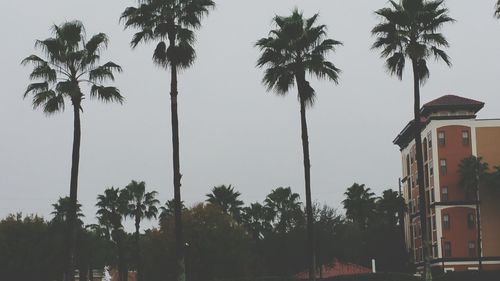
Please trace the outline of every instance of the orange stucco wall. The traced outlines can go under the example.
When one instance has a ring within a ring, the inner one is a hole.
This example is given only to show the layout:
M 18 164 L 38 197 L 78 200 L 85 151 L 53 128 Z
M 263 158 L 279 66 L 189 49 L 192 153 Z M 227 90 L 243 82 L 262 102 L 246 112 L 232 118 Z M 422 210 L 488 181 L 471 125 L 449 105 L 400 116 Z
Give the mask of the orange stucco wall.
M 483 249 L 484 256 L 500 256 L 500 187 L 496 187 L 482 186 L 480 190 L 482 227 Z M 482 127 L 476 129 L 477 154 L 487 163 L 492 167 L 495 166 L 500 166 L 500 127 Z

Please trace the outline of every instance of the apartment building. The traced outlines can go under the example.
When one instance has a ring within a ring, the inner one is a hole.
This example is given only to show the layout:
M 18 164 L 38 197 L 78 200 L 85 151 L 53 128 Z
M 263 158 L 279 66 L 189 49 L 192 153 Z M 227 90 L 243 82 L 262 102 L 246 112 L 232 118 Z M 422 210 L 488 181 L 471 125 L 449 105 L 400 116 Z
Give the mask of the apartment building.
M 443 270 L 448 271 L 477 269 L 481 257 L 483 269 L 500 269 L 500 187 L 481 186 L 479 193 L 481 226 L 482 253 L 479 258 L 477 247 L 476 202 L 475 194 L 469 194 L 460 186 L 458 166 L 462 159 L 475 155 L 482 158 L 491 167 L 500 166 L 500 119 L 477 119 L 476 115 L 484 106 L 483 102 L 452 95 L 446 95 L 427 103 L 421 108 L 422 138 L 424 169 L 424 182 L 426 192 L 425 205 L 427 222 L 431 246 L 431 265 L 434 270 Z M 408 208 L 405 219 L 405 237 L 407 248 L 417 268 L 421 270 L 423 265 L 422 236 L 419 213 L 419 198 L 415 143 L 413 139 L 415 134 L 414 122 L 410 121 L 393 142 L 400 147 L 401 153 L 403 195 Z

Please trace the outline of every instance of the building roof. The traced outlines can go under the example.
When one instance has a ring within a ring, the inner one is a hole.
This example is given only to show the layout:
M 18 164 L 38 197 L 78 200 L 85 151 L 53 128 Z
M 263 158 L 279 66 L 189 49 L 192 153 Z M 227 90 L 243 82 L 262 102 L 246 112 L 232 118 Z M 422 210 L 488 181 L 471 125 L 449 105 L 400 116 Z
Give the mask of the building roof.
M 454 95 L 444 95 L 427 103 L 422 107 L 421 112 L 423 115 L 427 115 L 434 111 L 443 110 L 462 110 L 460 109 L 470 110 L 476 113 L 484 106 L 484 103 L 479 101 Z

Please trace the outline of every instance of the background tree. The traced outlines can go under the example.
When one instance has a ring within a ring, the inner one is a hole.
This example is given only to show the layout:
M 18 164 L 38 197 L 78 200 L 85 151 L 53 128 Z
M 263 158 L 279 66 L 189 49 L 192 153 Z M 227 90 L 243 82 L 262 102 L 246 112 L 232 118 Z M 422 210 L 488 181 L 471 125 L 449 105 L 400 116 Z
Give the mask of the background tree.
M 140 237 L 140 224 L 143 219 L 149 219 L 156 218 L 158 213 L 158 208 L 156 207 L 160 201 L 156 199 L 157 191 L 146 192 L 145 187 L 145 181 L 139 182 L 133 180 L 132 182 L 125 187 L 124 191 L 128 204 L 125 215 L 135 219 L 135 240 L 136 246 L 135 256 L 137 267 L 137 280 L 143 280 L 142 275 Z
M 65 110 L 65 99 L 69 99 L 73 106 L 74 124 L 70 188 L 70 200 L 68 216 L 67 255 L 67 269 L 65 273 L 65 280 L 74 280 L 74 264 L 76 244 L 76 213 L 81 130 L 80 117 L 84 95 L 80 86 L 84 83 L 90 85 L 90 97 L 106 102 L 124 102 L 117 88 L 104 86 L 100 84 L 106 80 L 114 80 L 113 71 L 121 72 L 121 67 L 112 62 L 98 65 L 101 51 L 107 47 L 108 39 L 104 33 L 100 33 L 86 40 L 83 25 L 78 20 L 52 26 L 54 37 L 43 40 L 37 40 L 35 46 L 43 50 L 46 60 L 36 55 L 30 55 L 22 61 L 22 65 L 33 64 L 34 68 L 30 75 L 30 79 L 39 81 L 29 85 L 26 90 L 24 96 L 32 95 L 32 103 L 34 108 L 42 108 L 43 112 L 48 115 Z
M 374 193 L 372 192 L 370 188 L 366 188 L 364 184 L 360 184 L 354 183 L 344 194 L 347 198 L 342 201 L 343 206 L 346 211 L 346 217 L 354 222 L 359 224 L 363 228 L 367 228 L 370 220 L 374 217 L 376 208 Z
M 282 233 L 286 233 L 290 231 L 303 220 L 303 216 L 299 194 L 293 193 L 290 187 L 285 188 L 279 187 L 272 190 L 270 194 L 268 194 L 265 200 L 265 206 L 271 218 L 275 232 Z
M 466 194 L 472 194 L 475 201 L 476 209 L 477 246 L 478 266 L 478 270 L 481 271 L 482 269 L 482 258 L 481 235 L 480 203 L 480 187 L 488 181 L 489 174 L 488 172 L 489 168 L 487 163 L 483 162 L 481 157 L 472 156 L 463 159 L 459 164 L 459 183 L 462 188 L 466 191 Z
M 126 235 L 122 223 L 123 217 L 125 216 L 127 208 L 127 198 L 125 193 L 120 191 L 120 189 L 111 187 L 105 190 L 103 194 L 98 195 L 97 200 L 96 207 L 98 207 L 97 214 L 98 223 L 103 226 L 103 228 L 107 229 L 108 235 L 115 242 L 117 250 L 117 260 L 119 276 L 119 281 L 126 281 L 128 277 L 128 270 L 125 258 L 125 249 Z
M 159 41 L 153 55 L 153 59 L 156 64 L 165 68 L 170 67 L 171 75 L 170 95 L 171 103 L 172 142 L 173 150 L 173 177 L 176 226 L 176 244 L 178 271 L 178 281 L 185 281 L 184 249 L 182 235 L 181 206 L 181 197 L 180 193 L 181 181 L 179 149 L 179 129 L 177 107 L 178 88 L 177 83 L 177 70 L 190 67 L 194 63 L 195 55 L 193 44 L 195 40 L 194 30 L 201 27 L 201 20 L 215 4 L 212 0 L 141 0 L 138 7 L 129 7 L 123 12 L 121 17 L 125 22 L 125 28 L 133 27 L 141 30 L 134 35 L 131 44 L 135 48 L 140 42 Z
M 304 19 L 303 15 L 295 9 L 290 17 L 276 16 L 273 21 L 277 28 L 270 31 L 269 37 L 260 39 L 256 44 L 262 53 L 257 63 L 257 67 L 267 67 L 263 80 L 269 91 L 273 90 L 279 95 L 285 95 L 296 83 L 298 91 L 298 96 L 300 108 L 305 184 L 309 257 L 310 261 L 309 272 L 311 280 L 316 279 L 315 269 L 314 236 L 310 176 L 310 163 L 308 134 L 306 116 L 306 108 L 313 105 L 315 98 L 315 92 L 307 80 L 306 73 L 322 79 L 328 79 L 337 83 L 340 70 L 325 58 L 341 42 L 326 38 L 326 25 L 315 25 L 319 14 L 309 18 Z
M 241 194 L 240 192 L 234 190 L 234 188 L 230 185 L 226 186 L 221 184 L 220 186 L 216 186 L 212 188 L 211 193 L 205 195 L 209 198 L 206 201 L 212 204 L 220 207 L 223 212 L 227 214 L 232 216 L 237 222 L 241 222 L 241 210 L 244 202 L 238 199 Z
M 500 18 L 500 0 L 498 0 L 496 4 L 495 5 L 495 17 Z
M 251 206 L 244 207 L 242 217 L 243 224 L 249 233 L 251 234 L 255 241 L 257 241 L 265 238 L 266 234 L 272 232 L 272 227 L 271 223 L 273 218 L 268 209 L 263 205 L 258 202 L 249 204 Z
M 381 57 L 386 58 L 386 67 L 391 75 L 395 75 L 401 80 L 407 57 L 411 62 L 413 72 L 414 96 L 414 119 L 412 123 L 412 127 L 416 149 L 416 156 L 420 202 L 420 220 L 423 242 L 424 270 L 425 280 L 432 280 L 430 265 L 430 246 L 427 227 L 423 161 L 421 134 L 422 125 L 420 115 L 420 85 L 424 83 L 429 76 L 429 70 L 427 66 L 428 59 L 433 56 L 437 59 L 443 60 L 447 65 L 451 66 L 450 58 L 442 48 L 448 47 L 449 43 L 439 31 L 444 24 L 455 21 L 448 15 L 448 11 L 443 4 L 444 0 L 403 0 L 399 2 L 390 1 L 390 7 L 377 10 L 376 14 L 380 16 L 383 21 L 372 29 L 372 34 L 378 37 L 372 47 L 381 50 Z

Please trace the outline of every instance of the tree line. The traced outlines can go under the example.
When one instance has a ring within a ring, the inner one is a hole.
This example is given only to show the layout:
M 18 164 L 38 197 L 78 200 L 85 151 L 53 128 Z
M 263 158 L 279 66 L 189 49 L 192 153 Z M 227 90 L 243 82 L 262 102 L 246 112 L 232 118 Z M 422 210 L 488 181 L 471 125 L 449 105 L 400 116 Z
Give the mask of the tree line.
M 308 269 L 306 211 L 300 196 L 289 187 L 278 187 L 272 190 L 263 201 L 246 204 L 240 199 L 241 194 L 231 185 L 220 185 L 213 188 L 206 196 L 206 201 L 189 207 L 182 205 L 182 218 L 184 225 L 187 278 L 191 280 L 230 280 L 248 277 L 277 276 L 291 276 Z M 107 265 L 119 271 L 120 280 L 127 280 L 127 271 L 135 271 L 144 280 L 176 280 L 175 227 L 175 207 L 172 199 L 160 205 L 154 190 L 147 193 L 144 182 L 133 181 L 124 188 L 107 188 L 97 198 L 96 224 L 84 225 L 81 205 L 77 203 L 77 254 L 74 262 L 82 280 L 88 280 L 95 269 L 101 270 Z M 410 264 L 404 245 L 402 223 L 404 202 L 397 192 L 388 189 L 378 197 L 368 188 L 361 184 L 354 184 L 346 190 L 344 204 L 345 216 L 329 205 L 314 202 L 312 209 L 316 236 L 315 247 L 318 273 L 322 274 L 321 267 L 337 260 L 369 266 L 372 258 L 376 259 L 380 271 L 407 271 Z M 63 197 L 53 204 L 52 218 L 48 220 L 35 215 L 12 214 L 0 221 L 0 275 L 10 280 L 61 280 L 65 267 L 65 251 L 64 240 L 70 209 L 69 197 Z M 144 229 L 140 224 L 154 218 L 157 223 L 155 227 Z M 123 226 L 126 219 L 134 221 L 134 229 L 131 233 Z
M 117 87 L 105 85 L 105 81 L 114 80 L 114 74 L 123 70 L 114 62 L 99 64 L 101 53 L 107 47 L 108 39 L 104 33 L 99 33 L 86 40 L 83 24 L 76 20 L 52 26 L 53 37 L 36 41 L 36 47 L 42 50 L 43 56 L 31 55 L 23 60 L 22 64 L 34 64 L 30 77 L 35 82 L 28 85 L 24 97 L 31 96 L 33 108 L 40 108 L 48 115 L 64 110 L 66 101 L 71 102 L 74 122 L 72 158 L 67 219 L 65 280 L 72 281 L 77 253 L 77 201 L 81 130 L 81 115 L 85 96 L 105 102 L 123 102 L 124 98 Z M 304 168 L 306 202 L 305 206 L 309 271 L 310 278 L 314 281 L 316 264 L 314 214 L 311 194 L 309 145 L 306 113 L 316 100 L 316 94 L 308 78 L 314 77 L 338 83 L 340 71 L 327 57 L 341 42 L 327 37 L 326 26 L 317 23 L 318 15 L 307 18 L 296 9 L 290 16 L 276 16 L 273 20 L 275 27 L 267 36 L 257 41 L 256 46 L 261 52 L 256 66 L 265 68 L 263 84 L 280 95 L 285 95 L 296 85 L 300 108 L 302 149 Z M 185 244 L 182 215 L 179 125 L 177 110 L 178 106 L 178 70 L 189 68 L 195 61 L 195 31 L 201 27 L 201 21 L 216 4 L 211 0 L 139 0 L 137 6 L 126 8 L 120 18 L 125 27 L 138 30 L 130 41 L 133 49 L 140 43 L 156 42 L 153 54 L 154 63 L 170 71 L 170 82 L 173 178 L 174 199 L 172 203 L 175 229 L 175 262 L 178 281 L 186 281 Z M 399 2 L 389 1 L 389 6 L 376 11 L 382 22 L 371 30 L 376 37 L 373 49 L 380 49 L 390 74 L 402 79 L 407 59 L 411 62 L 414 85 L 414 119 L 420 198 L 419 208 L 425 208 L 425 195 L 421 145 L 420 100 L 420 86 L 431 76 L 426 62 L 433 56 L 451 66 L 451 61 L 445 51 L 449 44 L 440 30 L 445 24 L 453 22 L 441 0 L 403 0 Z M 430 280 L 430 259 L 426 220 L 421 217 L 423 234 L 426 280 Z M 500 17 L 500 1 L 496 7 L 495 15 Z M 425 211 L 421 209 L 420 214 L 424 217 Z M 90 88 L 87 95 L 84 87 Z

